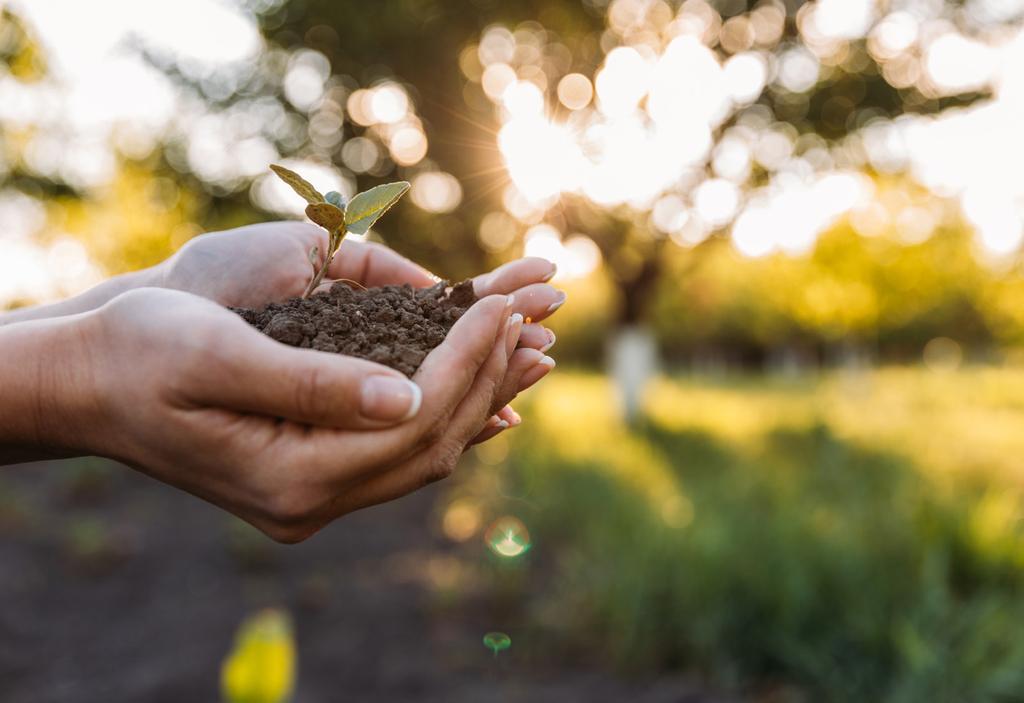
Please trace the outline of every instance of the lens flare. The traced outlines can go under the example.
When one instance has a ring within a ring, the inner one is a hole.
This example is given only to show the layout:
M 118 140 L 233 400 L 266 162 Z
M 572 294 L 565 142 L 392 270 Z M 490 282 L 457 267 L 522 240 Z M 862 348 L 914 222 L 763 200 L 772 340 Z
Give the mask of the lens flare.
M 518 557 L 526 553 L 531 547 L 530 537 L 526 527 L 520 520 L 511 516 L 505 516 L 497 520 L 490 526 L 485 535 L 485 541 L 492 552 L 501 557 L 510 558 Z

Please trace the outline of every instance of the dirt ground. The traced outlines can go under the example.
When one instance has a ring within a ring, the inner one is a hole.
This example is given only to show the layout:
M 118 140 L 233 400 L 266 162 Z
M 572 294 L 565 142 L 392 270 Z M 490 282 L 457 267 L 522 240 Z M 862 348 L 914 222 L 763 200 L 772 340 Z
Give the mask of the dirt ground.
M 219 666 L 240 620 L 262 606 L 281 605 L 295 618 L 299 655 L 299 683 L 295 703 L 415 700 L 422 703 L 563 702 L 709 703 L 713 701 L 684 679 L 623 678 L 608 673 L 603 665 L 573 656 L 571 663 L 531 652 L 550 652 L 542 631 L 523 632 L 508 609 L 490 606 L 486 593 L 470 592 L 439 599 L 437 585 L 458 562 L 451 543 L 438 533 L 433 507 L 446 489 L 443 483 L 404 500 L 349 516 L 300 546 L 278 546 L 208 505 L 128 470 L 94 459 L 0 469 L 0 702 L 17 703 L 217 702 Z M 495 659 L 481 644 L 482 633 L 496 628 L 512 635 L 513 647 Z

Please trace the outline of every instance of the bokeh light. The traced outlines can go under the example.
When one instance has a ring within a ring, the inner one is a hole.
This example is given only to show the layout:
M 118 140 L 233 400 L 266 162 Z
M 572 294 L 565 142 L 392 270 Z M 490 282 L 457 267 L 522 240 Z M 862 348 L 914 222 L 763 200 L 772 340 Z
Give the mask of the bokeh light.
M 570 110 L 579 110 L 585 107 L 591 102 L 593 95 L 593 86 L 587 77 L 578 73 L 572 73 L 565 76 L 559 81 L 557 91 L 560 102 Z
M 568 280 L 585 277 L 597 268 L 601 261 L 600 250 L 591 239 L 581 234 L 570 236 L 563 241 L 559 231 L 547 224 L 538 224 L 528 229 L 525 235 L 524 256 L 532 256 L 546 259 L 555 263 L 558 269 L 555 280 Z
M 482 524 L 482 512 L 478 503 L 469 499 L 459 499 L 451 503 L 444 512 L 442 526 L 445 536 L 456 542 L 466 542 L 476 535 Z
M 412 181 L 411 197 L 414 203 L 426 212 L 443 213 L 454 211 L 462 199 L 462 191 L 459 181 L 450 174 L 438 171 L 429 171 L 416 175 Z
M 391 156 L 395 163 L 404 166 L 409 166 L 417 164 L 426 156 L 428 148 L 428 142 L 422 130 L 415 126 L 404 126 L 394 132 L 391 137 L 388 145 Z
M 368 111 L 373 120 L 380 123 L 391 124 L 398 122 L 407 115 L 409 108 L 408 96 L 401 87 L 393 83 L 385 83 L 372 89 L 368 98 Z

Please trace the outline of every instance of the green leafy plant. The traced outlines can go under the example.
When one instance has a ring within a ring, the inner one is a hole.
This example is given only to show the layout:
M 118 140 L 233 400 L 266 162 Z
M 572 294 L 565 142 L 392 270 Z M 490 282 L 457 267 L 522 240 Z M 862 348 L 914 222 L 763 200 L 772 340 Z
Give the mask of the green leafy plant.
M 270 165 L 271 170 L 309 203 L 304 211 L 310 220 L 327 230 L 329 239 L 323 262 L 319 264 L 319 252 L 317 246 L 310 250 L 309 259 L 313 269 L 313 275 L 302 297 L 307 299 L 318 287 L 347 233 L 363 234 L 410 189 L 410 183 L 403 181 L 380 185 L 358 194 L 346 204 L 342 195 L 335 190 L 323 194 L 295 172 L 279 165 Z

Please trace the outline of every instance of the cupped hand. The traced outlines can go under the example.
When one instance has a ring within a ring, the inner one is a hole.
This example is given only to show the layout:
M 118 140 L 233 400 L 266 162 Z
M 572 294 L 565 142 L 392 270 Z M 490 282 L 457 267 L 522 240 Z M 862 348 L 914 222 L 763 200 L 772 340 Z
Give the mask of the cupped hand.
M 158 268 L 157 285 L 196 294 L 227 306 L 257 308 L 272 302 L 301 296 L 313 273 L 308 254 L 315 247 L 322 255 L 327 237 L 322 229 L 306 223 L 285 221 L 260 224 L 195 237 Z M 549 316 L 565 299 L 564 294 L 547 284 L 555 271 L 553 264 L 543 259 L 529 258 L 516 261 L 474 279 L 474 289 L 479 297 L 494 294 L 516 294 L 516 311 L 532 319 L 524 331 L 522 345 L 544 350 L 553 343 L 555 337 L 537 323 Z M 337 280 L 351 281 L 367 287 L 408 284 L 418 288 L 433 285 L 439 278 L 385 246 L 348 239 L 344 241 L 327 274 L 326 286 Z
M 487 295 L 464 314 L 443 343 L 429 354 L 412 382 L 387 367 L 351 357 L 284 346 L 259 333 L 234 314 L 200 297 L 171 290 L 139 289 L 120 296 L 82 319 L 84 346 L 79 357 L 88 367 L 93 406 L 87 451 L 116 458 L 231 511 L 280 541 L 300 541 L 340 515 L 402 495 L 452 472 L 461 452 L 485 427 L 489 417 L 507 401 L 508 389 L 521 385 L 525 371 L 514 365 L 520 322 L 507 295 Z
M 158 285 L 197 294 L 228 306 L 258 308 L 270 302 L 299 296 L 303 293 L 313 273 L 308 254 L 315 247 L 322 254 L 326 245 L 326 234 L 321 228 L 306 223 L 286 221 L 260 224 L 200 236 L 190 241 L 176 254 L 158 267 Z M 473 279 L 475 293 L 481 298 L 491 295 L 514 295 L 513 311 L 524 318 L 518 350 L 509 364 L 513 373 L 508 377 L 522 379 L 519 387 L 503 385 L 500 396 L 509 399 L 535 383 L 553 368 L 554 362 L 546 353 L 555 343 L 555 334 L 539 323 L 555 312 L 565 300 L 565 294 L 547 283 L 556 272 L 553 263 L 539 258 L 524 258 L 507 264 Z M 426 270 L 384 246 L 350 240 L 344 241 L 328 272 L 325 287 L 337 280 L 353 281 L 365 287 L 408 284 L 418 288 L 432 285 L 439 279 Z M 519 422 L 519 416 L 510 408 L 500 407 L 478 441 L 483 441 L 505 428 Z

